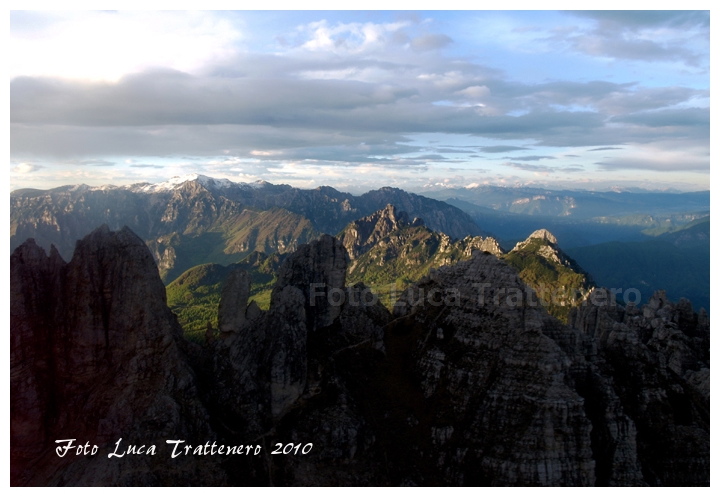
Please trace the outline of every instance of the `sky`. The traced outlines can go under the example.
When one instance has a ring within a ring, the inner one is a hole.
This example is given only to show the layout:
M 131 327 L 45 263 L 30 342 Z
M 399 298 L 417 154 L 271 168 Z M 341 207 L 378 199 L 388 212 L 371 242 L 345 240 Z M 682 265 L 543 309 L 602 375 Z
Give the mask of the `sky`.
M 262 180 L 307 188 L 328 185 L 354 194 L 387 185 L 413 191 L 484 184 L 606 190 L 612 187 L 690 190 L 709 190 L 710 178 L 710 13 L 706 11 L 107 11 L 68 10 L 64 11 L 11 11 L 8 56 L 10 79 L 10 188 L 50 188 L 66 184 L 113 185 L 164 181 L 174 176 L 196 173 L 243 182 Z

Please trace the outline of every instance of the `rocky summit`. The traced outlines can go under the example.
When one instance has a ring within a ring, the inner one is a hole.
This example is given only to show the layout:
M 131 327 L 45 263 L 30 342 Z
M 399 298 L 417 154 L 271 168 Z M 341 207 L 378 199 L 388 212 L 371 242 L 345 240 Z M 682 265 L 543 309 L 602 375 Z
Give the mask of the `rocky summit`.
M 597 288 L 569 317 L 567 325 L 549 315 L 513 267 L 487 251 L 477 250 L 466 260 L 433 270 L 405 290 L 390 313 L 364 283 L 345 284 L 350 255 L 341 241 L 328 235 L 301 246 L 282 262 L 267 312 L 248 300 L 251 277 L 239 267 L 225 280 L 216 323 L 210 323 L 203 344 L 186 341 L 174 315 L 167 309 L 164 289 L 150 250 L 127 228 L 114 232 L 103 226 L 81 240 L 68 264 L 52 249 L 49 256 L 30 239 L 18 247 L 11 256 L 11 484 L 16 485 L 426 485 L 660 486 L 709 485 L 709 322 L 706 313 L 696 313 L 688 301 L 672 302 L 659 292 L 642 308 L 619 305 L 609 291 Z M 57 440 L 69 439 L 100 447 L 97 454 L 75 451 L 60 458 Z M 117 444 L 145 444 L 123 457 L 107 457 Z M 193 454 L 175 457 L 170 440 L 182 440 Z M 242 454 L 211 454 L 212 445 L 241 448 Z
M 502 256 L 505 261 L 517 270 L 519 275 L 537 294 L 550 314 L 566 323 L 570 310 L 585 300 L 595 286 L 591 276 L 580 267 L 576 262 L 560 249 L 556 237 L 546 229 L 535 230 L 526 240 L 520 242 L 508 253 Z

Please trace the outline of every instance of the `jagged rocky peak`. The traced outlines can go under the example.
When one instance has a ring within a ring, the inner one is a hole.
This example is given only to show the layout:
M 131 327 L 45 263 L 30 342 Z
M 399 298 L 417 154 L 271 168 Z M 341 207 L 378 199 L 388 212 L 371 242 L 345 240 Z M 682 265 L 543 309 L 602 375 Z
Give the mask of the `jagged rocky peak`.
M 180 176 L 175 176 L 166 181 L 154 184 L 146 183 L 142 183 L 131 185 L 126 188 L 133 191 L 144 192 L 158 192 L 175 190 L 181 187 L 187 183 L 195 183 L 200 184 L 209 189 L 218 188 L 227 188 L 237 184 L 227 179 L 221 178 L 214 178 L 196 173 L 193 173 Z
M 308 321 L 311 328 L 317 328 L 331 324 L 340 312 L 340 307 L 334 304 L 332 300 L 333 295 L 339 296 L 338 291 L 345 289 L 346 271 L 349 260 L 347 251 L 341 242 L 337 239 L 328 235 L 323 235 L 317 240 L 299 247 L 297 251 L 285 260 L 278 271 L 278 279 L 271 297 L 271 307 L 279 305 L 283 297 L 288 295 L 287 287 L 293 287 L 301 292 Z
M 411 373 L 418 377 L 421 394 L 430 405 L 443 405 L 425 421 L 432 445 L 442 454 L 453 457 L 454 472 L 447 463 L 445 468 L 453 484 L 476 485 L 560 485 L 592 485 L 596 482 L 591 438 L 592 424 L 586 416 L 583 399 L 573 387 L 574 360 L 581 360 L 577 337 L 546 314 L 534 292 L 519 279 L 515 270 L 493 255 L 477 251 L 472 259 L 435 270 L 407 290 L 395 307 L 396 322 L 391 323 L 387 341 L 402 339 L 417 360 Z
M 416 217 L 411 224 L 408 214 L 403 211 L 399 211 L 393 204 L 388 204 L 386 207 L 370 215 L 353 222 L 348 225 L 338 237 L 347 250 L 351 260 L 355 259 L 371 248 L 376 243 L 391 233 L 409 225 L 416 226 L 423 226 L 423 221 Z
M 11 258 L 11 390 L 12 394 L 11 439 L 12 479 L 17 484 L 41 484 L 110 485 L 175 484 L 196 478 L 200 469 L 184 462 L 169 472 L 159 461 L 126 458 L 110 460 L 106 457 L 61 459 L 55 456 L 53 440 L 73 438 L 108 447 L 120 438 L 162 444 L 166 436 L 193 437 L 213 436 L 207 421 L 207 414 L 197 395 L 192 373 L 178 347 L 181 331 L 176 319 L 166 305 L 165 290 L 150 252 L 143 242 L 128 227 L 114 232 L 103 225 L 78 242 L 72 260 L 65 264 L 54 251 L 46 259 L 31 240 L 18 247 Z M 213 462 L 205 466 L 210 480 L 221 484 L 223 480 Z
M 471 255 L 476 250 L 488 252 L 496 256 L 500 256 L 504 253 L 498 242 L 495 238 L 489 236 L 484 238 L 479 236 L 474 237 L 468 237 L 462 241 L 467 242 L 466 255 Z
M 525 240 L 519 243 L 512 249 L 508 255 L 515 253 L 533 253 L 548 260 L 552 264 L 561 265 L 585 276 L 587 280 L 587 286 L 592 286 L 591 278 L 576 262 L 560 249 L 557 240 L 554 235 L 545 229 L 540 229 L 535 231 Z
M 564 322 L 567 322 L 569 309 L 581 302 L 589 295 L 595 285 L 591 276 L 575 261 L 559 248 L 557 240 L 548 230 L 541 229 L 532 233 L 526 240 L 519 243 L 508 253 L 503 256 L 506 262 L 515 268 L 519 273 L 520 277 L 530 285 L 536 291 L 551 314 Z

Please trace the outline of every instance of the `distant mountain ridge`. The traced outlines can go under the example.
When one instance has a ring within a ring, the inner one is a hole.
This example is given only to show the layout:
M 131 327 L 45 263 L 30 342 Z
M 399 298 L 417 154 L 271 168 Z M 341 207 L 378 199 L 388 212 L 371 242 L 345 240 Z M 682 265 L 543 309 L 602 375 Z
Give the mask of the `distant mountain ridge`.
M 709 210 L 710 202 L 710 190 L 697 192 L 677 193 L 646 191 L 610 191 L 606 192 L 581 190 L 552 190 L 540 188 L 518 187 L 502 187 L 487 185 L 482 186 L 424 191 L 424 195 L 444 201 L 455 199 L 497 211 L 521 214 L 589 219 L 598 216 L 615 216 L 642 213 L 664 213 Z
M 324 233 L 336 234 L 349 222 L 372 213 L 391 202 L 413 217 L 421 217 L 429 227 L 455 238 L 480 235 L 481 231 L 468 214 L 443 202 L 389 187 L 356 196 L 327 187 L 306 190 L 264 182 L 240 183 L 197 175 L 175 178 L 156 185 L 144 183 L 127 186 L 104 186 L 70 185 L 43 191 L 26 189 L 11 192 L 11 250 L 30 237 L 47 250 L 53 244 L 64 257 L 70 257 L 77 241 L 97 227 L 105 224 L 114 230 L 127 225 L 148 244 L 159 266 L 164 281 L 170 281 L 190 267 L 209 262 L 228 264 L 236 262 L 253 251 L 287 253 Z
M 599 285 L 608 287 L 637 289 L 642 297 L 640 302 L 645 302 L 656 290 L 665 289 L 669 298 L 677 300 L 683 297 L 689 299 L 695 307 L 710 310 L 710 221 L 707 217 L 690 223 L 683 228 L 661 235 L 649 240 L 636 242 L 611 242 L 585 247 L 578 247 L 567 250 L 571 257 L 592 274 Z

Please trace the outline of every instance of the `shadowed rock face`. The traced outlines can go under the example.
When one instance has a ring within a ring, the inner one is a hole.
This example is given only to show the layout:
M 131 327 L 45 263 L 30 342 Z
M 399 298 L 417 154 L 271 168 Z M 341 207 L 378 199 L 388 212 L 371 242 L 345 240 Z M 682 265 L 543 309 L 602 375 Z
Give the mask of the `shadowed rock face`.
M 227 332 L 241 329 L 247 320 L 246 315 L 246 308 L 250 292 L 251 282 L 249 274 L 244 269 L 235 269 L 228 277 L 223 289 L 218 310 L 218 326 L 221 332 Z
M 151 255 L 141 240 L 128 229 L 112 232 L 103 226 L 78 243 L 72 260 L 66 264 L 54 250 L 49 257 L 31 240 L 17 248 L 11 257 L 11 477 L 14 484 L 168 484 L 191 480 L 199 471 L 208 470 L 209 481 L 220 483 L 225 480 L 213 465 L 164 467 L 157 458 L 60 458 L 54 453 L 55 439 L 76 438 L 80 444 L 89 441 L 102 447 L 113 446 L 119 437 L 138 443 L 165 445 L 165 437 L 206 437 L 212 433 L 207 423 L 207 413 L 197 397 L 194 376 L 178 347 L 181 331 L 174 316 L 166 306 L 164 289 Z
M 114 233 L 100 228 L 80 243 L 70 264 L 53 251 L 49 257 L 30 240 L 17 249 L 11 259 L 11 471 L 14 484 L 377 485 L 706 485 L 709 481 L 709 327 L 706 315 L 696 315 L 687 301 L 673 305 L 660 293 L 643 309 L 622 308 L 593 294 L 572 316 L 569 327 L 548 315 L 511 267 L 489 253 L 476 253 L 470 260 L 438 269 L 408 288 L 391 315 L 363 284 L 345 288 L 348 253 L 338 240 L 327 236 L 301 247 L 283 262 L 268 312 L 247 304 L 248 275 L 240 272 L 228 280 L 220 305 L 221 335 L 202 346 L 184 343 L 173 315 L 165 306 L 164 291 L 147 248 L 128 229 Z M 304 456 L 269 456 L 250 459 L 191 458 L 173 463 L 164 455 L 147 458 L 57 458 L 52 441 L 69 435 L 84 440 L 113 442 L 120 436 L 164 444 L 164 439 L 184 439 L 191 443 L 262 444 L 268 454 L 278 442 L 313 443 L 312 451 Z
M 688 300 L 682 299 L 676 304 L 668 301 L 664 291 L 657 291 L 641 310 L 631 305 L 626 308 L 617 305 L 608 289 L 598 289 L 588 300 L 592 305 L 580 307 L 571 313 L 570 323 L 595 339 L 598 352 L 596 361 L 600 375 L 612 380 L 619 399 L 637 427 L 636 448 L 645 483 L 652 485 L 709 485 L 709 431 L 710 427 L 709 352 L 709 324 L 705 313 L 695 314 Z
M 707 320 L 695 314 L 687 301 L 673 305 L 660 292 L 642 310 L 619 308 L 612 299 L 595 294 L 571 316 L 571 328 L 548 316 L 537 304 L 537 296 L 520 281 L 512 269 L 489 254 L 478 254 L 470 261 L 435 271 L 407 291 L 394 310 L 398 319 L 389 325 L 388 350 L 392 334 L 415 333 L 414 339 L 402 338 L 415 360 L 412 364 L 425 404 L 439 406 L 425 418 L 437 459 L 445 461 L 444 476 L 455 484 L 523 485 L 707 485 L 709 481 L 709 391 L 705 380 L 709 371 Z

